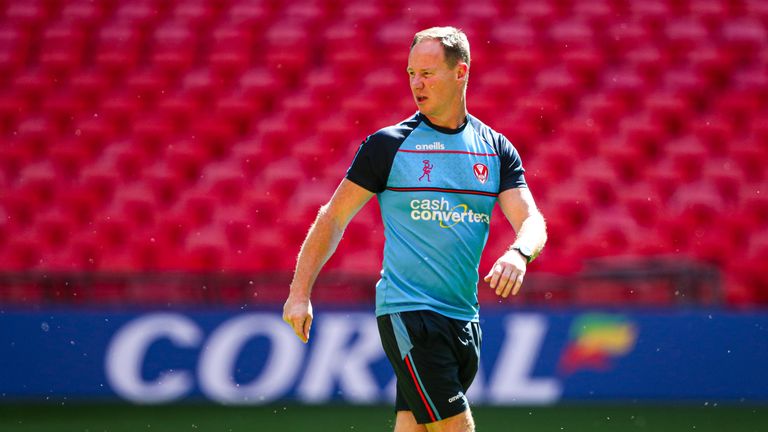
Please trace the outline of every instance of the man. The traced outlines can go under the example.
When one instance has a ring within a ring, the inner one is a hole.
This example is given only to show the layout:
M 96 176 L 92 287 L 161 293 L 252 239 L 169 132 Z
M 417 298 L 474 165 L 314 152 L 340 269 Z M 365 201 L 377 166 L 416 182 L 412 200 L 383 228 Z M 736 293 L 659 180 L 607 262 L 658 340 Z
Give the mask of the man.
M 374 194 L 379 198 L 386 238 L 381 278 L 376 287 L 376 312 L 382 344 L 398 379 L 395 432 L 426 431 L 474 431 L 474 423 L 465 394 L 477 371 L 481 336 L 477 290 L 479 260 L 487 239 L 492 208 L 497 202 L 518 235 L 508 250 L 494 264 L 484 279 L 500 297 L 518 294 L 528 265 L 541 251 L 546 241 L 546 225 L 527 187 L 519 154 L 506 139 L 466 112 L 466 90 L 470 64 L 469 44 L 465 33 L 452 27 L 437 27 L 415 34 L 407 65 L 412 94 L 419 111 L 409 119 L 374 133 L 362 143 L 346 176 L 326 205 L 322 206 L 302 246 L 283 317 L 303 342 L 308 341 L 312 318 L 310 290 L 322 266 L 334 252 L 349 221 Z

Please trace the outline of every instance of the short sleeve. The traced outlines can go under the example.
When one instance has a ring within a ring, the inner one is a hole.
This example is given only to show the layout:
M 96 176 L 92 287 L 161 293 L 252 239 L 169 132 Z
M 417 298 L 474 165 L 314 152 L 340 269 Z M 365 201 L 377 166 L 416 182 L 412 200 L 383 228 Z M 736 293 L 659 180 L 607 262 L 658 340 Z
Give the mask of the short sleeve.
M 347 171 L 346 178 L 351 181 L 373 193 L 379 193 L 385 190 L 394 155 L 389 149 L 387 144 L 373 135 L 367 138 L 360 146 L 351 165 Z
M 500 185 L 499 192 L 509 189 L 527 187 L 527 184 L 524 175 L 524 170 L 521 159 L 517 151 L 507 139 L 502 137 L 499 144 L 500 170 Z

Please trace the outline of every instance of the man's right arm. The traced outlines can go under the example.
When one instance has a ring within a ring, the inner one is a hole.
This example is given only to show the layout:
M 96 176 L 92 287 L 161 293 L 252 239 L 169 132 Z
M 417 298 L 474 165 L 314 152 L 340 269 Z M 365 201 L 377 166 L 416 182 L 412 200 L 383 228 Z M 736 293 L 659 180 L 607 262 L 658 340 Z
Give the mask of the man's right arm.
M 344 178 L 337 188 L 329 202 L 321 207 L 316 218 L 305 239 L 300 250 L 288 298 L 284 305 L 283 318 L 293 329 L 296 334 L 303 342 L 307 343 L 313 317 L 310 297 L 312 287 L 321 269 L 334 252 L 340 241 L 345 228 L 354 215 L 369 201 L 374 194 L 366 189 Z

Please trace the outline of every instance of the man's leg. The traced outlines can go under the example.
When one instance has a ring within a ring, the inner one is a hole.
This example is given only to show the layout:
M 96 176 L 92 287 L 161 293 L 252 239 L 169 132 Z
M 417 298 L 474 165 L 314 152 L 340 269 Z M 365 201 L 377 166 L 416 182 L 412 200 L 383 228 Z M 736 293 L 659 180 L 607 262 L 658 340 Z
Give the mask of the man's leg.
M 411 411 L 398 411 L 397 414 L 394 432 L 475 432 L 475 428 L 473 418 L 469 409 L 459 414 L 437 422 L 424 425 L 418 424 Z
M 471 410 L 468 408 L 463 412 L 458 414 L 434 423 L 426 424 L 426 431 L 431 432 L 475 432 L 475 427 L 473 418 L 471 414 Z
M 394 432 L 427 432 L 427 428 L 423 425 L 418 424 L 412 412 L 410 411 L 397 411 Z

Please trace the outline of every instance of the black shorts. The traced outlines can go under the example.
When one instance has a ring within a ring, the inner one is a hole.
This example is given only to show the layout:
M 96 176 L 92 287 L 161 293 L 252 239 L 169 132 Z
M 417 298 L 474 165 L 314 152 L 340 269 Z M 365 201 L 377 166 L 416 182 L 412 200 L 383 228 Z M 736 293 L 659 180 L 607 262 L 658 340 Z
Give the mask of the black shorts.
M 431 311 L 425 310 L 384 315 L 377 318 L 383 348 L 394 369 L 397 379 L 396 411 L 412 411 L 418 424 L 432 423 L 464 412 L 469 406 L 465 395 L 478 370 L 481 335 L 479 323 L 452 319 Z

